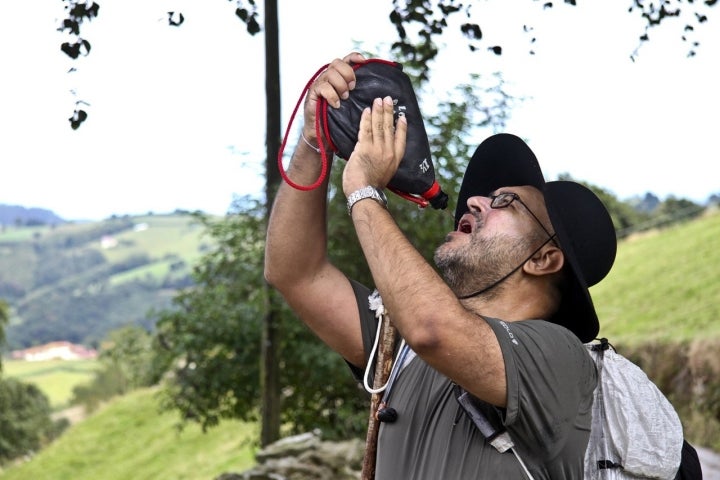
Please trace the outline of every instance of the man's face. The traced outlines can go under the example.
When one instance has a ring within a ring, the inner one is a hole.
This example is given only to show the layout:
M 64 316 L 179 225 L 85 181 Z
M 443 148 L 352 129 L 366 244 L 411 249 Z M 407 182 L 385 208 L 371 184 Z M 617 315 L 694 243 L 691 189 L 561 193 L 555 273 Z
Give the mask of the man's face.
M 525 259 L 528 254 L 547 237 L 538 223 L 519 201 L 514 201 L 506 208 L 491 208 L 491 198 L 476 196 L 467 201 L 468 211 L 461 217 L 456 230 L 448 234 L 443 244 L 439 246 L 435 253 L 435 262 L 449 286 L 459 296 L 480 290 L 498 281 Z M 523 202 L 538 216 L 543 225 L 550 226 L 541 193 L 537 189 L 525 186 L 502 188 L 493 193 L 515 193 L 521 197 Z M 492 292 L 498 293 L 503 285 L 499 285 Z

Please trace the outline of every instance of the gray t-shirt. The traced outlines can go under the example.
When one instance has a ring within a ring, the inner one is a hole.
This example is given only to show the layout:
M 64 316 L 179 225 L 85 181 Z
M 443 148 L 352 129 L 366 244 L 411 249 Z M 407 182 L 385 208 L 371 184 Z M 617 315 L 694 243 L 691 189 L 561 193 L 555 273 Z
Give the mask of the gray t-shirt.
M 515 444 L 516 449 L 535 479 L 581 479 L 583 475 L 583 459 L 590 432 L 592 395 L 597 379 L 595 367 L 584 346 L 573 333 L 561 326 L 541 320 L 506 322 L 478 317 L 478 321 L 488 321 L 498 338 L 505 362 L 508 392 L 506 408 L 501 410 L 486 404 L 485 410 L 491 423 L 506 428 Z M 376 473 L 376 480 L 525 479 L 517 459 L 509 452 L 501 454 L 490 445 L 459 406 L 450 379 L 437 372 L 416 355 L 401 371 L 392 388 L 389 403 L 399 414 L 395 423 L 382 423 L 379 434 Z M 361 316 L 366 355 L 370 352 L 377 325 L 373 312 L 366 307 L 369 290 L 354 283 Z

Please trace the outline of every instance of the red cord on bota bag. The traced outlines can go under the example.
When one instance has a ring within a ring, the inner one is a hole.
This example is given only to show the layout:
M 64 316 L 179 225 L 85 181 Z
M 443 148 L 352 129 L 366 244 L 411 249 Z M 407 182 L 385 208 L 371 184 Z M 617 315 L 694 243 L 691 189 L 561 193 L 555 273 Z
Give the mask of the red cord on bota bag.
M 326 64 L 319 69 L 310 79 L 305 86 L 291 115 L 290 120 L 278 153 L 278 166 L 281 176 L 285 182 L 294 188 L 304 191 L 309 191 L 318 188 L 326 178 L 328 169 L 328 162 L 327 153 L 324 142 L 322 140 L 319 118 L 324 106 L 325 112 L 327 111 L 327 101 L 319 97 L 316 107 L 315 129 L 317 138 L 319 143 L 318 147 L 321 155 L 322 166 L 320 174 L 317 180 L 310 185 L 301 185 L 294 182 L 288 177 L 283 165 L 283 155 L 290 130 L 297 112 L 312 84 L 319 75 L 330 65 Z M 329 134 L 325 137 L 331 142 Z

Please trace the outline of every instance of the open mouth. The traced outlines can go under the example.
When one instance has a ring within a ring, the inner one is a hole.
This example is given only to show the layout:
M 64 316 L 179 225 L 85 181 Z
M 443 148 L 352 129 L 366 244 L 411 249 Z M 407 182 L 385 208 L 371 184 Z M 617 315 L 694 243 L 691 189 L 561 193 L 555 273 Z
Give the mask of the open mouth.
M 465 216 L 459 221 L 457 231 L 468 234 L 472 233 L 473 226 L 473 222 L 469 221 L 471 220 L 466 217 L 468 216 Z

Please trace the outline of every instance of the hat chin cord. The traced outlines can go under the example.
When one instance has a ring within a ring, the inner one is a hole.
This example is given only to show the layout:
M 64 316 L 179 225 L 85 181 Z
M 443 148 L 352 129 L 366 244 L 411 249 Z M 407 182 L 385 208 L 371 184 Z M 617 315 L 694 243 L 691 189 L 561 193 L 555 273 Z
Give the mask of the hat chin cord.
M 555 238 L 557 234 L 553 234 L 546 240 L 521 262 L 518 265 L 505 275 L 491 284 L 479 290 L 469 294 L 458 296 L 457 298 L 461 300 L 470 298 L 475 297 L 484 293 L 496 287 L 496 286 L 504 281 L 516 272 L 529 260 L 537 253 L 547 244 Z

